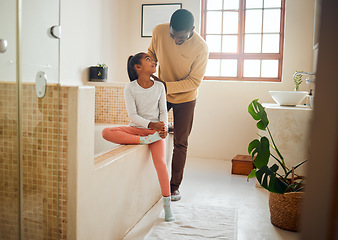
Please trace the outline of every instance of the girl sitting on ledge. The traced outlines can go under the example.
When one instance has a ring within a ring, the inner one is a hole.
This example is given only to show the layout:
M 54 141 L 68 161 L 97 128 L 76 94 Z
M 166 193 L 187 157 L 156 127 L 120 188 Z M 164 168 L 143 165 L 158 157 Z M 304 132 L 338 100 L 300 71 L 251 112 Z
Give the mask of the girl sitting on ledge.
M 156 72 L 156 66 L 148 54 L 142 52 L 128 58 L 128 74 L 131 82 L 126 86 L 124 91 L 126 108 L 130 119 L 130 126 L 125 126 L 105 128 L 102 133 L 103 138 L 108 141 L 119 144 L 148 144 L 150 149 L 160 185 L 164 203 L 165 221 L 175 221 L 170 208 L 171 199 L 169 177 L 166 163 L 165 150 L 166 148 L 165 139 L 167 135 L 168 117 L 166 103 L 166 95 L 164 85 L 160 82 L 151 80 L 150 76 Z

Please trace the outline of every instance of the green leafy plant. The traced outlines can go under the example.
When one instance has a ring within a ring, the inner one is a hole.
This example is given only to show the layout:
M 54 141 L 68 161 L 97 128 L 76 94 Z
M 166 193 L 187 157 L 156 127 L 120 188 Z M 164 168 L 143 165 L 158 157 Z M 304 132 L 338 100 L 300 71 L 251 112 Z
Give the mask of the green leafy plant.
M 107 68 L 107 65 L 103 63 L 99 63 L 98 62 L 97 67 L 101 67 L 103 69 Z M 99 75 L 99 78 L 102 74 L 101 70 L 99 70 L 97 74 L 98 77 Z
M 296 71 L 293 76 L 293 78 L 295 86 L 295 91 L 299 91 L 299 87 L 302 82 L 302 76 L 304 75 L 300 74 L 304 72 L 302 71 Z
M 106 68 L 108 66 L 106 64 L 102 63 L 98 63 L 97 66 L 98 67 Z
M 282 194 L 286 192 L 297 192 L 302 190 L 304 186 L 304 178 L 295 174 L 295 170 L 308 160 L 305 160 L 291 168 L 287 167 L 283 158 L 274 141 L 268 126 L 269 122 L 267 114 L 263 106 L 255 99 L 248 105 L 248 111 L 254 120 L 258 121 L 257 128 L 264 131 L 267 131 L 271 140 L 271 144 L 267 137 L 259 135 L 260 139 L 256 139 L 250 142 L 248 149 L 249 154 L 253 157 L 254 168 L 248 176 L 248 179 L 256 177 L 260 185 L 271 192 Z M 268 167 L 270 156 L 277 162 L 270 167 Z M 278 170 L 280 166 L 284 173 L 279 175 Z M 271 153 L 270 148 L 272 148 L 275 153 Z

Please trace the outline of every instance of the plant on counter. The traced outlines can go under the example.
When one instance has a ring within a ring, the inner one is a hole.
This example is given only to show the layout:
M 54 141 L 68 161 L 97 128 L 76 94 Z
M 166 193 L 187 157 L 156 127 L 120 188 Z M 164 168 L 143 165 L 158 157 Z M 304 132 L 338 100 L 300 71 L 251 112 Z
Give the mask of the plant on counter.
M 266 111 L 256 98 L 249 104 L 248 111 L 255 120 L 258 121 L 257 128 L 264 131 L 267 131 L 271 141 L 272 145 L 266 136 L 260 136 L 260 140 L 256 139 L 251 142 L 248 147 L 248 151 L 251 156 L 256 158 L 253 159 L 254 168 L 248 176 L 248 179 L 256 177 L 260 185 L 271 192 L 282 194 L 286 192 L 297 192 L 302 190 L 304 186 L 304 178 L 295 174 L 294 171 L 296 169 L 308 160 L 305 160 L 301 162 L 292 168 L 288 168 L 285 164 L 284 158 L 283 158 L 274 141 L 268 126 L 269 122 Z M 268 166 L 270 155 L 280 165 L 274 164 L 270 167 Z M 279 166 L 283 169 L 283 174 L 277 173 Z M 270 152 L 270 147 L 276 152 L 276 156 Z
M 300 74 L 304 72 L 302 71 L 296 71 L 293 76 L 293 80 L 295 85 L 295 91 L 299 91 L 299 87 L 300 85 L 303 81 L 302 80 L 302 76 L 304 75 Z

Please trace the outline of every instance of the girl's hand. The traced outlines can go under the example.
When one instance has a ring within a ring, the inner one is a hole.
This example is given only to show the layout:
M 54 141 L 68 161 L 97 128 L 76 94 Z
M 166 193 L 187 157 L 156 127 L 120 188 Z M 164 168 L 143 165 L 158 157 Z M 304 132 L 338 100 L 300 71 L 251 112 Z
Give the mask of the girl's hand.
M 155 130 L 159 132 L 162 131 L 166 131 L 164 122 L 162 121 L 158 122 L 150 122 L 148 126 L 151 129 Z
M 159 131 L 159 134 L 162 139 L 165 139 L 168 133 L 165 129 L 164 131 Z

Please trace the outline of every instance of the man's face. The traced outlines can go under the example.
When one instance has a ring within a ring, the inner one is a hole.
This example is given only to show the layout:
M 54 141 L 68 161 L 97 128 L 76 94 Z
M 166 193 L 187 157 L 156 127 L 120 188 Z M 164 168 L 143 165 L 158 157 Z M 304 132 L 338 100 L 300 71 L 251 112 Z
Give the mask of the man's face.
M 175 31 L 171 26 L 170 29 L 170 35 L 174 40 L 177 45 L 181 45 L 188 39 L 189 39 L 192 33 L 194 28 L 190 31 L 184 31 L 186 30 L 179 31 Z

